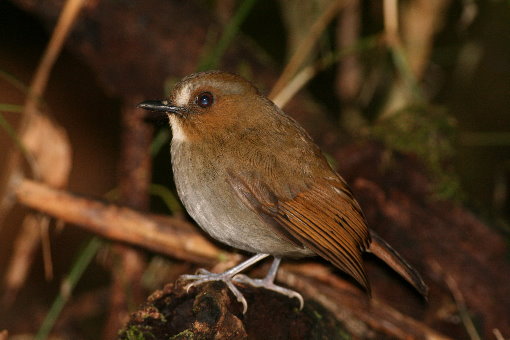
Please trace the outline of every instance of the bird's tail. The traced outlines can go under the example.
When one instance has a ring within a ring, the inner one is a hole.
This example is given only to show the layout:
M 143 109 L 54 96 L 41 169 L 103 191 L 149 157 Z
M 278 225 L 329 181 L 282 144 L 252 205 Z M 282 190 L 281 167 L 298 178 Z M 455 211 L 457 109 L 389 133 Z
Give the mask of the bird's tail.
M 419 273 L 404 260 L 390 245 L 374 232 L 370 230 L 372 241 L 369 250 L 371 252 L 383 261 L 399 274 L 407 281 L 426 299 L 428 295 L 428 288 Z

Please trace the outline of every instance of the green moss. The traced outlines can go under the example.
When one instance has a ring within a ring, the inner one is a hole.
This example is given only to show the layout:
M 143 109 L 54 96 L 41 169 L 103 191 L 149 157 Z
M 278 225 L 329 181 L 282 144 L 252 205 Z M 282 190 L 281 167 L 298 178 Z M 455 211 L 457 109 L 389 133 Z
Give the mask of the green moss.
M 337 339 L 348 340 L 352 339 L 351 335 L 346 332 L 346 331 L 342 329 L 338 329 L 338 335 Z
M 435 191 L 439 198 L 460 199 L 461 195 L 459 180 L 453 171 L 448 167 L 448 163 L 455 153 L 454 142 L 456 131 L 456 121 L 440 107 L 426 106 L 409 106 L 395 113 L 389 117 L 374 124 L 370 130 L 372 136 L 381 141 L 392 150 L 415 154 L 424 162 L 435 181 L 436 186 Z
M 124 332 L 124 336 L 121 337 L 128 340 L 142 340 L 155 339 L 155 336 L 151 333 L 141 329 L 139 327 L 132 325 Z
M 318 311 L 314 310 L 313 312 L 313 316 L 318 320 L 320 320 L 318 321 L 322 320 L 323 317 Z
M 188 340 L 196 339 L 194 333 L 190 330 L 187 329 L 169 338 L 169 340 L 183 340 L 190 339 Z
M 307 338 L 310 339 L 351 339 L 350 335 L 345 329 L 344 325 L 333 317 L 323 306 L 315 302 L 307 301 L 308 304 L 303 311 L 307 316 L 310 328 L 310 331 Z

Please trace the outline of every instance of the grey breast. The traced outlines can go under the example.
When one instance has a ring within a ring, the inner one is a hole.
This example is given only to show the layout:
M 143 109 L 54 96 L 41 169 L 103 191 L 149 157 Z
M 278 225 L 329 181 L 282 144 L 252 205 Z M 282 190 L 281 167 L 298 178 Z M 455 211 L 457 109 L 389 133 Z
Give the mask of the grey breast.
M 172 141 L 171 151 L 174 176 L 178 194 L 187 211 L 200 227 L 217 240 L 233 247 L 253 253 L 267 253 L 275 255 L 299 257 L 313 255 L 309 250 L 298 247 L 281 237 L 254 212 L 247 207 L 238 197 L 226 179 L 226 170 L 218 167 L 213 157 L 197 157 L 193 149 L 192 143 L 181 141 Z M 201 151 L 199 154 L 208 154 Z

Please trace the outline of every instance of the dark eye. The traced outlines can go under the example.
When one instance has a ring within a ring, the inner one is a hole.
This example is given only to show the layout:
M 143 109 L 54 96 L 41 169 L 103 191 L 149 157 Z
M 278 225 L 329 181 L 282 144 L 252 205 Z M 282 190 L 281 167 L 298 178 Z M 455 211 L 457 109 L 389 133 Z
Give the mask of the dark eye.
M 196 104 L 203 108 L 205 108 L 210 107 L 213 103 L 213 95 L 209 92 L 203 92 L 198 95 L 196 99 Z

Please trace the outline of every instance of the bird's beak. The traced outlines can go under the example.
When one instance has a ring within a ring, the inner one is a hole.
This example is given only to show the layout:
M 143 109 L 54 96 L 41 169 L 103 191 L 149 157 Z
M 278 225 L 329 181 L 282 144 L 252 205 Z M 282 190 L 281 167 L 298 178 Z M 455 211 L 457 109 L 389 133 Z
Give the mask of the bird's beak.
M 164 100 L 149 100 L 136 105 L 140 108 L 151 111 L 165 113 L 172 113 L 176 114 L 181 115 L 185 112 L 185 108 L 177 106 L 172 106 L 168 101 Z

